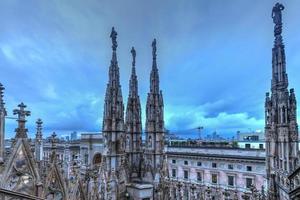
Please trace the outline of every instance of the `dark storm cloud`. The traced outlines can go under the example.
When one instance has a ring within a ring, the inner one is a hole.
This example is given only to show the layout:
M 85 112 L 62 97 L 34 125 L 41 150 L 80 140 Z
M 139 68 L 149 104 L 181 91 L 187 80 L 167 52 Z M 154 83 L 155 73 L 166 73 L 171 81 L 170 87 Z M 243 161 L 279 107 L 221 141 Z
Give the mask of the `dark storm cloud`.
M 93 131 L 101 129 L 104 96 L 111 54 L 111 47 L 109 35 L 111 27 L 115 26 L 118 33 L 118 57 L 124 101 L 127 97 L 131 58 L 130 53 L 131 46 L 135 46 L 137 53 L 137 72 L 139 80 L 139 90 L 143 106 L 149 86 L 149 74 L 151 67 L 151 42 L 154 37 L 158 39 L 158 61 L 161 85 L 164 93 L 166 124 L 168 129 L 175 130 L 191 129 L 202 123 L 208 131 L 219 130 L 225 133 L 231 133 L 241 129 L 263 129 L 264 93 L 270 89 L 271 67 L 271 50 L 273 43 L 273 26 L 271 17 L 271 10 L 275 1 L 241 1 L 237 0 L 227 1 L 214 0 L 210 1 L 158 1 L 140 1 L 136 0 L 122 1 L 77 0 L 71 1 L 45 1 L 29 0 L 25 3 L 20 0 L 5 0 L 0 2 L 0 19 L 0 80 L 6 87 L 5 99 L 9 115 L 19 102 L 23 101 L 33 113 L 27 122 L 32 136 L 34 132 L 34 123 L 37 118 L 42 117 L 46 130 L 81 131 L 89 130 Z M 300 4 L 295 1 L 285 2 L 283 35 L 286 46 L 288 71 L 291 86 L 296 87 L 300 82 L 298 70 L 300 54 L 299 48 L 300 22 L 297 18 Z M 15 121 L 7 120 L 8 130 L 10 137 L 15 126 Z

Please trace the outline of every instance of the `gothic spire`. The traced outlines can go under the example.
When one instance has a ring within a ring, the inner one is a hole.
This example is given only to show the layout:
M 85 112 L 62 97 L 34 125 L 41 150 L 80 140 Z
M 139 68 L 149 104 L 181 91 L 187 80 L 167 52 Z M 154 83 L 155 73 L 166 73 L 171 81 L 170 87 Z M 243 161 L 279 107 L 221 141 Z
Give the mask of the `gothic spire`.
M 131 50 L 132 58 L 132 68 L 129 88 L 129 96 L 132 97 L 136 97 L 138 94 L 138 83 L 136 74 L 135 65 L 136 52 L 133 46 Z
M 27 138 L 27 133 L 28 129 L 26 129 L 25 124 L 27 120 L 25 118 L 28 116 L 30 116 L 31 112 L 24 109 L 27 107 L 22 101 L 22 103 L 18 105 L 19 109 L 14 109 L 13 112 L 14 115 L 18 115 L 18 119 L 17 120 L 18 124 L 18 128 L 15 129 L 16 133 L 15 139 L 16 138 Z
M 142 142 L 141 141 L 142 133 L 141 110 L 140 99 L 138 93 L 138 82 L 136 73 L 135 68 L 135 64 L 136 52 L 133 46 L 131 50 L 132 58 L 132 68 L 131 75 L 129 83 L 129 93 L 127 102 L 126 113 L 126 150 L 129 154 L 129 164 L 132 169 L 134 169 L 130 175 L 131 178 L 137 178 L 140 173 L 139 169 L 140 163 L 141 151 L 142 147 L 141 146 Z
M 283 88 L 283 89 L 287 89 L 288 85 L 288 77 L 286 73 L 286 62 L 284 46 L 282 37 L 281 32 L 282 34 L 282 11 L 284 10 L 284 6 L 280 3 L 276 3 L 272 10 L 272 15 L 274 26 L 274 35 L 275 39 L 274 42 L 274 46 L 272 50 L 272 91 Z
M 117 47 L 117 33 L 113 27 L 110 35 L 112 42 L 112 56 L 111 63 L 109 69 L 109 78 L 106 90 L 105 101 L 104 106 L 103 121 L 102 130 L 105 142 L 105 147 L 103 155 L 104 155 L 106 172 L 109 177 L 109 181 L 106 183 L 116 183 L 116 181 L 119 183 L 116 191 L 121 191 L 125 190 L 126 179 L 125 175 L 116 178 L 113 174 L 117 171 L 119 174 L 125 173 L 125 169 L 121 161 L 125 159 L 125 141 L 124 112 L 124 108 L 121 88 L 119 74 L 119 70 L 116 51 Z M 114 192 L 113 196 L 118 195 Z
M 117 33 L 113 27 L 110 35 L 112 42 L 112 51 L 113 49 L 111 63 L 109 69 L 109 78 L 106 90 L 105 102 L 103 122 L 103 130 L 105 131 L 106 128 L 110 128 L 107 126 L 106 120 L 111 120 L 114 118 L 118 118 L 117 120 L 123 121 L 124 119 L 124 112 L 122 95 L 119 74 L 119 69 L 117 59 L 116 48 L 117 50 Z
M 157 57 L 156 50 L 157 52 L 156 43 L 156 39 L 154 39 L 152 43 L 152 58 L 153 56 L 152 66 L 150 81 L 150 92 L 153 93 L 159 93 L 159 78 L 157 65 L 156 58 Z

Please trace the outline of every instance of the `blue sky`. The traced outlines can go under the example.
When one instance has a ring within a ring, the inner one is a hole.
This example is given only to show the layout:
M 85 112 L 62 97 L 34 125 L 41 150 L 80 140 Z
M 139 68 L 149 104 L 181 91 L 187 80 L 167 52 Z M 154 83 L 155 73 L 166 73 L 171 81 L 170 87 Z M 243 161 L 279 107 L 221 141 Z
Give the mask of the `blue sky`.
M 166 127 L 173 131 L 183 133 L 200 125 L 204 127 L 204 132 L 209 133 L 215 130 L 224 135 L 234 134 L 238 129 L 243 131 L 263 129 L 264 123 L 264 93 L 270 89 L 271 67 L 271 50 L 273 43 L 273 26 L 271 16 L 271 9 L 276 1 L 258 0 L 232 0 L 228 1 L 218 0 L 207 1 L 201 0 L 180 0 L 150 1 L 130 0 L 124 1 L 80 0 L 66 1 L 58 0 L 50 1 L 26 0 L 26 4 L 21 0 L 0 0 L 0 82 L 6 87 L 5 100 L 9 116 L 13 115 L 12 111 L 22 100 L 33 114 L 28 119 L 29 136 L 35 135 L 35 122 L 38 117 L 43 118 L 46 135 L 55 130 L 59 135 L 74 131 L 101 131 L 104 93 L 108 77 L 108 68 L 111 56 L 111 43 L 109 35 L 113 25 L 118 33 L 118 56 L 124 102 L 126 103 L 131 63 L 130 49 L 133 45 L 137 52 L 137 72 L 139 80 L 139 91 L 144 112 L 146 95 L 149 89 L 149 77 L 151 66 L 151 40 L 157 38 L 158 58 L 161 86 L 164 95 Z M 285 8 L 283 15 L 284 24 L 283 35 L 286 46 L 287 64 L 290 86 L 295 88 L 299 100 L 299 92 L 300 38 L 299 1 L 283 1 Z M 15 120 L 7 120 L 7 137 L 14 136 Z

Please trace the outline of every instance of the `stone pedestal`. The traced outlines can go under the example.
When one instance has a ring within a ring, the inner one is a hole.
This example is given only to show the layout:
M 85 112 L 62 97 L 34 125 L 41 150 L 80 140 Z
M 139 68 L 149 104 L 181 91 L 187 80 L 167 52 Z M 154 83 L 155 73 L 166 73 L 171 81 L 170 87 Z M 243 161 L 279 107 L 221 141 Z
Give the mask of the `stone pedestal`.
M 129 198 L 135 200 L 153 200 L 153 185 L 149 184 L 137 183 L 131 183 L 127 185 L 127 191 L 129 195 Z

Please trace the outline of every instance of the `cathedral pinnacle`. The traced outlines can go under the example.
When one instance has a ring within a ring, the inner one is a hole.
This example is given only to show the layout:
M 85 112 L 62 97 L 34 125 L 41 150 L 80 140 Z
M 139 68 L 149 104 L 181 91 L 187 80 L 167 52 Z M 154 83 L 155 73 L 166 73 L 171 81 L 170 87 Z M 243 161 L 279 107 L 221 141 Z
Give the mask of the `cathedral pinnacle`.
M 152 53 L 153 59 L 152 68 L 150 76 L 150 92 L 153 93 L 159 93 L 159 78 L 157 66 L 156 59 L 157 54 L 156 39 L 154 39 L 152 43 Z
M 135 64 L 136 52 L 133 46 L 131 50 L 132 57 L 133 61 L 132 59 L 132 65 L 134 68 Z
M 112 49 L 115 51 L 118 45 L 117 44 L 117 40 L 116 42 L 117 37 L 117 33 L 114 28 L 113 26 L 112 29 L 110 36 L 112 40 Z
M 156 39 L 154 39 L 152 43 L 152 52 L 153 60 L 156 60 L 156 49 L 157 51 L 156 44 Z
M 22 101 L 22 103 L 18 105 L 19 109 L 14 109 L 13 112 L 14 115 L 18 115 L 18 119 L 17 120 L 18 124 L 18 128 L 16 130 L 16 138 L 27 138 L 27 129 L 25 128 L 25 124 L 27 120 L 25 118 L 28 116 L 30 116 L 31 112 L 24 109 L 27 107 Z

